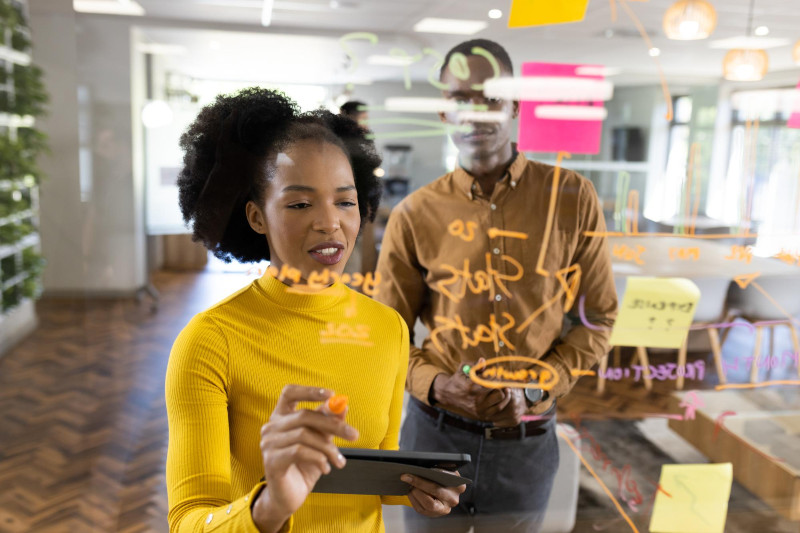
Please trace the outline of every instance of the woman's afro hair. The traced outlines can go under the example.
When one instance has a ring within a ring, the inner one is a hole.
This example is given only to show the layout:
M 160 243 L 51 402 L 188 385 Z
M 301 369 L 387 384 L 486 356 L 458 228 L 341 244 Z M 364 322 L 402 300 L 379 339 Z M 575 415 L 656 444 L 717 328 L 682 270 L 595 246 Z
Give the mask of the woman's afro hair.
M 295 142 L 311 139 L 329 142 L 341 148 L 349 160 L 354 177 L 362 225 L 373 220 L 380 200 L 382 185 L 373 172 L 382 163 L 373 143 L 367 136 L 369 132 L 351 119 L 322 110 L 301 113 L 297 105 L 282 93 L 253 86 L 232 95 L 219 95 L 213 104 L 204 107 L 180 139 L 180 145 L 184 152 L 184 163 L 178 179 L 180 209 L 187 224 L 192 226 L 193 240 L 201 242 L 219 258 L 225 261 L 256 262 L 270 259 L 270 251 L 264 236 L 255 232 L 247 222 L 245 206 L 251 200 L 261 205 L 271 166 L 268 162 Z

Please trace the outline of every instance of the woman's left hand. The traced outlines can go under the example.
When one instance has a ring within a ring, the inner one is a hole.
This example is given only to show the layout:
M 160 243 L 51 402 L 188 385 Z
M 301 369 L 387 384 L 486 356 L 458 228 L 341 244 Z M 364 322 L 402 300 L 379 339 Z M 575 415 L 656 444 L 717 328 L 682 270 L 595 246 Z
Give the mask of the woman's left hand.
M 403 474 L 400 479 L 413 487 L 408 495 L 413 508 L 419 513 L 428 517 L 434 517 L 443 516 L 449 514 L 452 508 L 459 504 L 459 495 L 465 492 L 466 488 L 466 484 L 453 487 L 444 487 L 438 484 L 428 480 L 407 474 Z

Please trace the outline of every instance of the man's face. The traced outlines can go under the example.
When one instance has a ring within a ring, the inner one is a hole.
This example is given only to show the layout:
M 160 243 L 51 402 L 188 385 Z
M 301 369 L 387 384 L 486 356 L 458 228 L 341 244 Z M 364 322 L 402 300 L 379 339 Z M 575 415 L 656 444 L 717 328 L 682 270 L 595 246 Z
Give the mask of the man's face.
M 444 98 L 455 101 L 461 106 L 474 105 L 478 106 L 485 105 L 487 111 L 500 114 L 501 119 L 481 121 L 459 119 L 457 111 L 439 113 L 441 120 L 446 123 L 457 125 L 468 125 L 472 127 L 471 132 L 451 132 L 451 138 L 458 149 L 462 160 L 483 159 L 500 153 L 511 141 L 512 121 L 518 114 L 518 102 L 484 97 L 483 90 L 474 88 L 494 76 L 493 67 L 487 59 L 480 56 L 472 55 L 466 57 L 469 75 L 466 79 L 459 79 L 448 66 L 442 75 L 441 81 L 449 87 L 443 91 Z M 508 76 L 509 72 L 502 72 L 503 76 Z

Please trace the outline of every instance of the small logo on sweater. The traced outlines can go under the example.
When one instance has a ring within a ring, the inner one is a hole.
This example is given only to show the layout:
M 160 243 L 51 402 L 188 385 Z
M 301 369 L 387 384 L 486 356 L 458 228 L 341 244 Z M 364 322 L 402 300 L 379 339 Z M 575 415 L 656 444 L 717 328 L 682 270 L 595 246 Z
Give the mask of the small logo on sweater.
M 364 324 L 353 324 L 328 322 L 324 330 L 320 330 L 320 341 L 322 344 L 333 343 L 339 343 L 354 344 L 364 346 L 373 346 L 373 342 L 370 339 L 370 327 Z

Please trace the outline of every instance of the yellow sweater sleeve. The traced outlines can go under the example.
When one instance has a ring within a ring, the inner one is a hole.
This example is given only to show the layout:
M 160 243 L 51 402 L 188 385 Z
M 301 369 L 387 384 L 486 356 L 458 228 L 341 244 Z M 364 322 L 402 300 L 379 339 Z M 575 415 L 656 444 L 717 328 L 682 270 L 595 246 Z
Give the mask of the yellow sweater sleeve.
M 406 378 L 407 376 L 409 353 L 409 334 L 407 325 L 399 314 L 395 313 L 401 334 L 398 357 L 398 370 L 389 412 L 389 425 L 386 435 L 380 445 L 380 449 L 391 450 L 399 450 L 399 435 Z M 411 506 L 408 496 L 381 496 L 381 502 L 386 505 L 404 505 Z
M 255 485 L 249 493 L 233 501 L 231 493 L 230 440 L 228 421 L 228 348 L 225 336 L 211 318 L 199 314 L 186 327 L 175 342 L 169 360 L 166 378 L 166 403 L 170 431 L 166 472 L 169 506 L 168 520 L 171 533 L 208 532 L 212 531 L 258 533 L 249 508 L 253 500 L 263 488 L 263 483 Z M 292 529 L 289 521 L 283 531 Z

